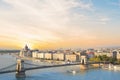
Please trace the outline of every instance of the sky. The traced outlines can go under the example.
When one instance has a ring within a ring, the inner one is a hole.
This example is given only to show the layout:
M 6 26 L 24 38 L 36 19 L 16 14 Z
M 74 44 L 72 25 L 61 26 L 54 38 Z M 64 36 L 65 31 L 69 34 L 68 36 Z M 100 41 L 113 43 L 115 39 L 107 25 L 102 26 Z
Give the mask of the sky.
M 119 46 L 120 44 L 120 0 L 0 0 L 0 48 L 10 48 L 19 49 L 23 48 L 26 43 L 30 48 L 37 49 L 45 49 L 66 48 L 79 48 L 94 47 L 115 46 Z

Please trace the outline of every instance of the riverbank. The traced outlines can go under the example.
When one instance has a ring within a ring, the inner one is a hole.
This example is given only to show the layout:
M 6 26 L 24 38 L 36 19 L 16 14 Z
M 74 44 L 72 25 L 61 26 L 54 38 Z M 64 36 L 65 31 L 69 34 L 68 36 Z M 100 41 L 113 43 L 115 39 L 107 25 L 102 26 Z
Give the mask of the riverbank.
M 101 68 L 103 69 L 116 71 L 120 71 L 120 65 L 106 64 L 108 65 L 105 65 Z

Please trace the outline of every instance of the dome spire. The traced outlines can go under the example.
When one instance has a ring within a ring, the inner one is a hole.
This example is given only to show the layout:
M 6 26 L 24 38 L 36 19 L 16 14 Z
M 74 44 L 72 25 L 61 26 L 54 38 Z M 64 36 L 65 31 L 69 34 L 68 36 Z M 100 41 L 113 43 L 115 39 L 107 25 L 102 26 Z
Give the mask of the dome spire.
M 29 49 L 28 47 L 26 43 L 24 50 L 25 49 L 27 52 Z

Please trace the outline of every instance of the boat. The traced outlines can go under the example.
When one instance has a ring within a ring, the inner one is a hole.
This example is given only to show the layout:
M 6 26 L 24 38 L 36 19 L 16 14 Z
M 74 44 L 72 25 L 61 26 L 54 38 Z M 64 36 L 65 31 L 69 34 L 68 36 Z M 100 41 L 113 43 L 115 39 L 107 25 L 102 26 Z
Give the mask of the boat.
M 76 74 L 76 71 L 74 70 L 71 72 L 74 74 Z
M 71 70 L 66 72 L 76 74 L 76 71 L 75 70 Z

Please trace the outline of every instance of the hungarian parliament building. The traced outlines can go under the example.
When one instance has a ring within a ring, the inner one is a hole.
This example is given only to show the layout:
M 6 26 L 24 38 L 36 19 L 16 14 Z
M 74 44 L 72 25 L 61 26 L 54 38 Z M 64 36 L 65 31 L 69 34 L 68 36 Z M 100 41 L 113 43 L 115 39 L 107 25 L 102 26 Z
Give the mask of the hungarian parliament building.
M 25 47 L 20 51 L 19 56 L 22 57 L 32 57 L 32 50 L 29 49 L 27 45 L 25 45 Z

